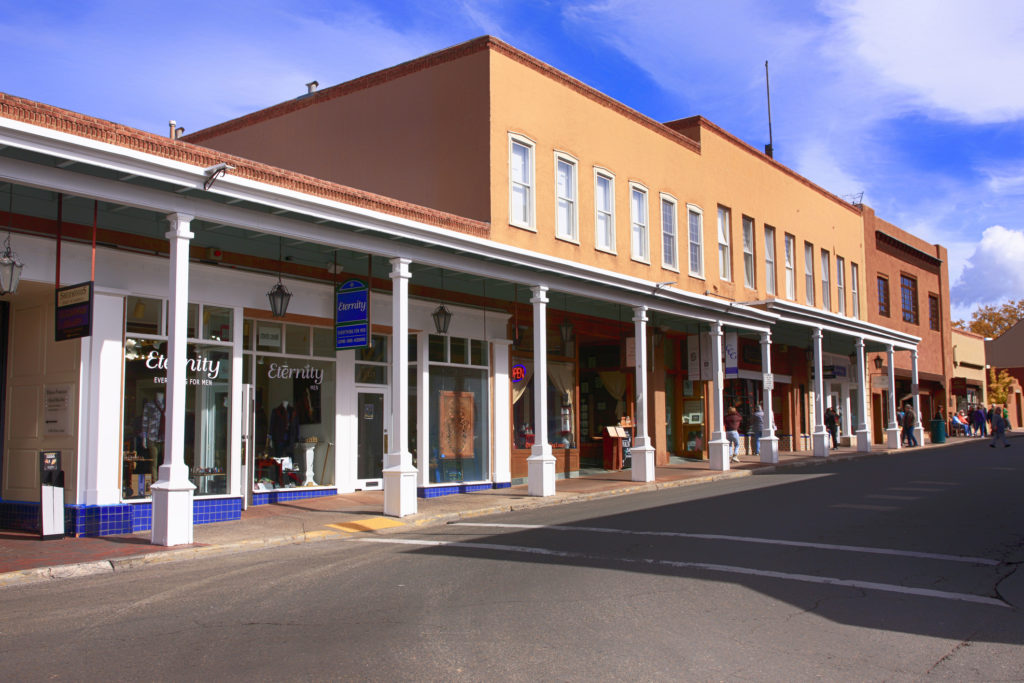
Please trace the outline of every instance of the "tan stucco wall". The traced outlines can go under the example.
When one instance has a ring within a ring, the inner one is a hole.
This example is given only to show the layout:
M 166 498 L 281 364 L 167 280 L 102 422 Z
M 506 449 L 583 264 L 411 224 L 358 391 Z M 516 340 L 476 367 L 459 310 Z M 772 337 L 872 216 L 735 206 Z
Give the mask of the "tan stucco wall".
M 861 266 L 861 313 L 863 317 L 863 231 L 860 213 L 849 205 L 814 188 L 712 127 L 703 129 L 699 152 L 685 142 L 640 124 L 591 95 L 505 55 L 492 54 L 491 156 L 492 160 L 492 239 L 658 282 L 673 280 L 684 289 L 744 301 L 765 299 L 764 225 L 776 227 L 775 252 L 777 292 L 784 294 L 784 232 L 796 236 L 797 302 L 804 303 L 803 248 L 805 240 L 815 244 L 815 302 L 821 306 L 820 248 L 828 249 L 831 253 L 832 312 L 838 310 L 835 289 L 835 254 L 846 258 L 847 315 L 851 314 L 849 273 L 851 261 Z M 509 225 L 508 155 L 510 133 L 522 135 L 535 144 L 536 189 L 536 233 Z M 579 245 L 555 238 L 555 152 L 563 152 L 578 160 Z M 617 256 L 595 249 L 594 188 L 595 166 L 615 175 L 616 242 Z M 649 193 L 650 265 L 630 259 L 630 182 L 642 184 Z M 677 231 L 679 242 L 679 273 L 663 267 L 660 221 L 660 192 L 677 200 Z M 687 204 L 697 205 L 703 212 L 703 247 L 705 280 L 688 276 Z M 718 272 L 717 211 L 719 204 L 731 209 L 732 282 L 722 282 Z M 747 289 L 743 282 L 741 219 L 745 215 L 754 219 L 756 289 Z
M 198 132 L 197 144 L 361 189 L 482 221 L 488 220 L 488 63 L 486 50 L 450 61 L 444 61 L 396 77 L 366 78 L 366 86 L 336 86 L 345 93 L 337 96 L 334 88 L 318 94 L 323 100 L 282 113 L 280 108 L 272 109 L 243 126 L 211 136 Z
M 981 387 L 982 402 L 987 403 L 986 344 L 982 336 L 952 328 L 951 335 L 953 363 L 952 376 L 965 378 L 969 384 Z

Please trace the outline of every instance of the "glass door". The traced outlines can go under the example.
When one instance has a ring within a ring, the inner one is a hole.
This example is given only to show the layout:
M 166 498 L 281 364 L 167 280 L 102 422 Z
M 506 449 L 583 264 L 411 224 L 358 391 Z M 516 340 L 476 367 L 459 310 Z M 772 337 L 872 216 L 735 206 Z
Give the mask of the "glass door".
M 390 414 L 385 414 L 386 407 L 390 405 L 387 399 L 387 389 L 383 387 L 359 389 L 357 393 L 358 439 L 356 488 L 361 489 L 381 489 L 384 455 L 388 447 L 388 425 Z

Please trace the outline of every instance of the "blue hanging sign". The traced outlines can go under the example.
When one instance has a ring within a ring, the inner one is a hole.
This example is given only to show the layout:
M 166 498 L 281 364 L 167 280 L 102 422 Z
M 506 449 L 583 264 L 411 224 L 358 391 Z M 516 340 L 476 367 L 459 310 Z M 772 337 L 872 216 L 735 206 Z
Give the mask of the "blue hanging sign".
M 341 350 L 346 349 L 365 348 L 369 346 L 370 337 L 369 332 L 369 290 L 367 284 L 362 281 L 353 279 L 336 286 L 336 349 Z

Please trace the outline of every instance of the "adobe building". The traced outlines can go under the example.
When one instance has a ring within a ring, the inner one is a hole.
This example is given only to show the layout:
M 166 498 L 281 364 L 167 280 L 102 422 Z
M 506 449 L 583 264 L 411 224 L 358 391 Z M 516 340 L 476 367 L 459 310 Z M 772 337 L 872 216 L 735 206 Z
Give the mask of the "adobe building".
M 1024 426 L 1024 406 L 1022 406 L 1022 392 L 1021 388 L 1024 384 L 1024 321 L 1019 321 L 997 338 L 984 340 L 986 360 L 989 368 L 995 368 L 997 373 L 1001 370 L 1006 370 L 1015 381 L 1010 390 L 1006 405 L 1008 410 L 1010 423 L 1016 430 Z M 986 382 L 990 379 L 986 375 Z
M 916 349 L 898 353 L 874 354 L 869 363 L 874 437 L 877 442 L 890 419 L 887 406 L 912 404 L 918 396 L 921 404 L 917 409 L 922 421 L 920 432 L 939 413 L 944 420 L 957 405 L 950 389 L 953 372 L 951 346 L 952 330 L 949 312 L 949 287 L 947 250 L 943 246 L 929 243 L 877 217 L 869 207 L 864 207 L 865 257 L 869 267 L 867 275 L 869 286 L 868 321 L 913 335 L 920 339 Z M 890 385 L 889 377 L 895 373 L 895 386 Z
M 986 353 L 986 339 L 982 336 L 969 331 L 953 327 L 951 331 L 952 368 L 951 393 L 956 405 L 952 406 L 957 410 L 966 410 L 968 406 L 979 405 L 987 405 L 987 389 L 988 377 Z
M 530 495 L 552 496 L 558 480 L 590 467 L 630 468 L 633 480 L 654 481 L 656 464 L 682 457 L 706 458 L 711 469 L 729 469 L 731 447 L 721 421 L 727 406 L 766 408 L 764 431 L 745 435 L 762 462 L 776 462 L 779 449 L 830 454 L 822 417 L 828 404 L 843 408 L 845 443 L 869 450 L 867 353 L 914 353 L 920 330 L 895 328 L 870 320 L 864 209 L 845 202 L 700 117 L 660 124 L 492 37 L 484 37 L 188 136 L 165 138 L 5 94 L 0 96 L 0 203 L 23 269 L 20 286 L 3 294 L 3 449 L 0 453 L 0 524 L 26 528 L 39 520 L 40 453 L 60 451 L 67 476 L 66 515 L 73 533 L 102 534 L 150 529 L 158 544 L 188 543 L 193 523 L 238 518 L 245 507 L 361 489 L 384 489 L 384 513 L 402 517 L 416 510 L 416 498 L 527 483 Z M 70 308 L 80 291 L 88 292 L 88 310 Z M 53 290 L 71 284 L 70 292 L 58 310 Z

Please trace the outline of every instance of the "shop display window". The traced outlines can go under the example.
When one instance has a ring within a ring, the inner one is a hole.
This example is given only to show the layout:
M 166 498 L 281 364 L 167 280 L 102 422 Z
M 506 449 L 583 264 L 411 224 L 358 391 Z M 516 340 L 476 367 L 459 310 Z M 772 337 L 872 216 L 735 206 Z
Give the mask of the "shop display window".
M 429 345 L 432 361 L 430 365 L 429 478 L 432 483 L 484 481 L 490 477 L 489 404 L 489 383 L 485 351 L 475 355 L 471 351 L 476 340 L 430 334 Z M 475 358 L 481 362 L 479 366 L 470 362 Z M 479 342 L 485 349 L 487 343 Z
M 151 485 L 158 479 L 158 467 L 165 463 L 167 363 L 167 339 L 128 336 L 124 345 L 124 382 L 122 475 L 121 488 L 124 499 L 149 498 Z M 184 459 L 197 496 L 226 494 L 229 469 L 229 438 L 231 366 L 231 347 L 189 342 L 186 353 Z
M 570 363 L 549 361 L 548 366 L 547 399 L 547 430 L 549 443 L 554 446 L 570 448 L 577 448 L 575 385 L 575 366 Z M 534 414 L 535 383 L 532 371 L 532 363 L 520 362 L 516 364 L 524 368 L 523 379 L 513 384 L 513 414 L 514 444 L 516 448 L 531 448 L 535 443 Z M 589 419 L 583 419 L 584 425 L 590 425 Z
M 253 489 L 258 492 L 286 488 L 333 486 L 335 481 L 332 453 L 336 410 L 334 348 L 326 349 L 318 329 L 309 326 L 253 321 L 245 329 L 255 335 L 255 353 L 246 353 L 244 360 L 244 380 L 254 386 L 255 405 Z M 314 350 L 330 357 L 316 357 Z M 278 351 L 274 353 L 260 353 L 262 349 Z M 281 353 L 282 348 L 292 353 Z

